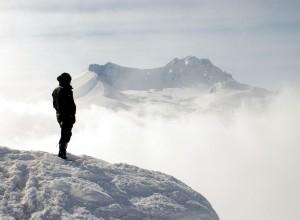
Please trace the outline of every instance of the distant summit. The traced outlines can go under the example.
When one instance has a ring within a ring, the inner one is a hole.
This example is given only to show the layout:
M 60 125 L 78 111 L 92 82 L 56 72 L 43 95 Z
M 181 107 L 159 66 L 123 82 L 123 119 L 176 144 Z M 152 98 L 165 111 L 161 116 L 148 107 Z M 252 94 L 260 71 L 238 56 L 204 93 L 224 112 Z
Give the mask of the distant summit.
M 98 79 L 106 83 L 119 90 L 146 90 L 153 89 L 176 88 L 188 87 L 195 86 L 199 84 L 210 86 L 219 82 L 232 81 L 234 80 L 231 75 L 223 71 L 212 64 L 210 60 L 206 59 L 200 59 L 194 56 L 189 56 L 182 59 L 175 58 L 163 67 L 161 67 L 150 69 L 142 69 L 123 67 L 109 62 L 104 65 L 94 64 L 89 65 L 89 71 L 97 73 Z
M 125 67 L 109 62 L 103 65 L 95 64 L 91 64 L 86 72 L 72 81 L 75 98 L 84 106 L 88 106 L 94 104 L 113 109 L 127 109 L 138 108 L 143 104 L 161 105 L 178 110 L 187 111 L 197 111 L 200 109 L 203 111 L 210 111 L 214 109 L 220 109 L 221 112 L 226 108 L 237 107 L 246 101 L 253 99 L 257 99 L 262 100 L 270 94 L 267 90 L 238 82 L 229 74 L 223 71 L 212 63 L 209 59 L 200 59 L 194 56 L 188 56 L 182 59 L 175 58 L 164 66 L 150 69 L 142 69 Z
M 206 65 L 208 68 L 213 66 L 213 65 L 209 59 L 200 59 L 194 56 L 188 56 L 185 58 L 181 59 L 175 58 L 169 63 L 165 66 L 171 66 L 175 64 L 184 65 L 190 65 L 194 66 L 201 65 Z
M 148 104 L 163 105 L 167 105 L 171 108 L 193 111 L 221 108 L 225 106 L 238 106 L 245 101 L 253 99 L 265 100 L 263 99 L 273 93 L 264 89 L 241 83 L 235 80 L 232 76 L 213 64 L 209 59 L 200 59 L 194 56 L 188 56 L 182 59 L 175 58 L 162 67 L 147 69 L 131 68 L 118 65 L 111 62 L 104 64 L 93 64 L 89 65 L 88 69 L 71 81 L 74 88 L 74 97 L 82 107 L 93 105 L 97 105 L 112 109 L 131 109 L 138 106 L 143 103 Z M 52 91 L 47 91 L 47 93 L 40 94 L 35 99 L 48 99 L 48 94 Z

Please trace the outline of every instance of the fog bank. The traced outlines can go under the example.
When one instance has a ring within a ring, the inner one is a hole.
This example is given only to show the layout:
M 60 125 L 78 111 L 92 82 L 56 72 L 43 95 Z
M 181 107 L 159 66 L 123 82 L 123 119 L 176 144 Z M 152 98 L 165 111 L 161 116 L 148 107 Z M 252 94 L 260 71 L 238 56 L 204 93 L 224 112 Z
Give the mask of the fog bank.
M 111 163 L 122 162 L 139 166 L 143 168 L 161 171 L 173 175 L 204 195 L 211 203 L 222 220 L 245 220 L 262 219 L 266 220 L 299 219 L 300 215 L 298 204 L 300 197 L 299 185 L 300 181 L 299 169 L 300 165 L 299 135 L 300 125 L 300 105 L 297 101 L 300 94 L 300 89 L 288 88 L 278 94 L 263 108 L 255 108 L 256 103 L 251 103 L 251 108 L 246 104 L 222 114 L 211 111 L 203 113 L 199 112 L 186 113 L 175 110 L 167 118 L 163 108 L 160 115 L 155 106 L 145 105 L 143 117 L 132 111 L 115 111 L 96 106 L 78 110 L 77 122 L 74 126 L 72 139 L 69 145 L 68 151 L 73 154 L 84 154 L 94 156 Z M 55 113 L 51 101 L 40 103 L 25 103 L 2 99 L 0 103 L 0 145 L 19 149 L 48 151 L 56 154 L 58 150 L 57 145 L 60 130 L 55 117 Z

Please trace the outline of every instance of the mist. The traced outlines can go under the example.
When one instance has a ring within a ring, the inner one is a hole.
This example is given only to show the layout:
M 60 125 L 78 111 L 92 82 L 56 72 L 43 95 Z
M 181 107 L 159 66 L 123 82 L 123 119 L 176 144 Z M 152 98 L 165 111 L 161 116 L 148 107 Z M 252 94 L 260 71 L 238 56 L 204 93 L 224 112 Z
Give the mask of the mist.
M 300 197 L 300 177 L 299 173 L 300 161 L 299 139 L 300 121 L 299 115 L 300 107 L 298 100 L 300 90 L 295 88 L 286 88 L 268 100 L 268 104 L 263 106 L 257 102 L 245 103 L 237 108 L 222 112 L 206 111 L 183 112 L 176 109 L 171 109 L 148 104 L 142 105 L 141 109 L 134 109 L 130 111 L 120 110 L 116 111 L 97 106 L 78 109 L 77 120 L 73 130 L 73 135 L 68 148 L 69 153 L 79 155 L 83 154 L 93 156 L 111 163 L 126 163 L 152 170 L 160 171 L 174 176 L 187 184 L 205 196 L 211 203 L 219 215 L 220 219 L 227 220 L 245 220 L 262 219 L 266 220 L 299 219 L 300 215 L 298 204 Z M 2 99 L 0 101 L 0 145 L 22 150 L 40 150 L 57 154 L 60 131 L 51 101 L 35 103 L 28 103 Z

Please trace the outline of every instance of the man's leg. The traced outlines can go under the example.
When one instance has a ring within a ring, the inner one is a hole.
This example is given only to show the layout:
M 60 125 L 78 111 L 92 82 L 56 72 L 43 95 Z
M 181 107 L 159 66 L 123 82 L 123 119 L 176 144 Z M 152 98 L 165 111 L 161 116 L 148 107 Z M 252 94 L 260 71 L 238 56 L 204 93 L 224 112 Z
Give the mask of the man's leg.
M 67 145 L 69 142 L 72 135 L 72 131 L 73 123 L 71 123 L 67 121 L 63 121 L 61 124 L 61 137 L 59 143 L 59 152 L 58 156 L 64 159 L 67 159 L 66 154 Z

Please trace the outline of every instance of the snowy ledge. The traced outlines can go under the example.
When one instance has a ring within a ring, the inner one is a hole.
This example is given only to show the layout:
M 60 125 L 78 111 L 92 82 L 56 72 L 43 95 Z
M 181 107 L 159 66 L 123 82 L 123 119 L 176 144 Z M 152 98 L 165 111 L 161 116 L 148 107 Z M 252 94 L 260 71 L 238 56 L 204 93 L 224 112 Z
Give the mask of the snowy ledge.
M 184 219 L 219 220 L 218 216 L 209 203 L 204 197 L 183 183 L 170 176 L 157 172 L 147 170 L 125 164 L 112 164 L 87 156 L 77 156 L 71 155 L 73 161 L 66 161 L 59 158 L 55 155 L 44 152 L 24 151 L 14 150 L 0 146 L 0 219 L 117 219 Z

